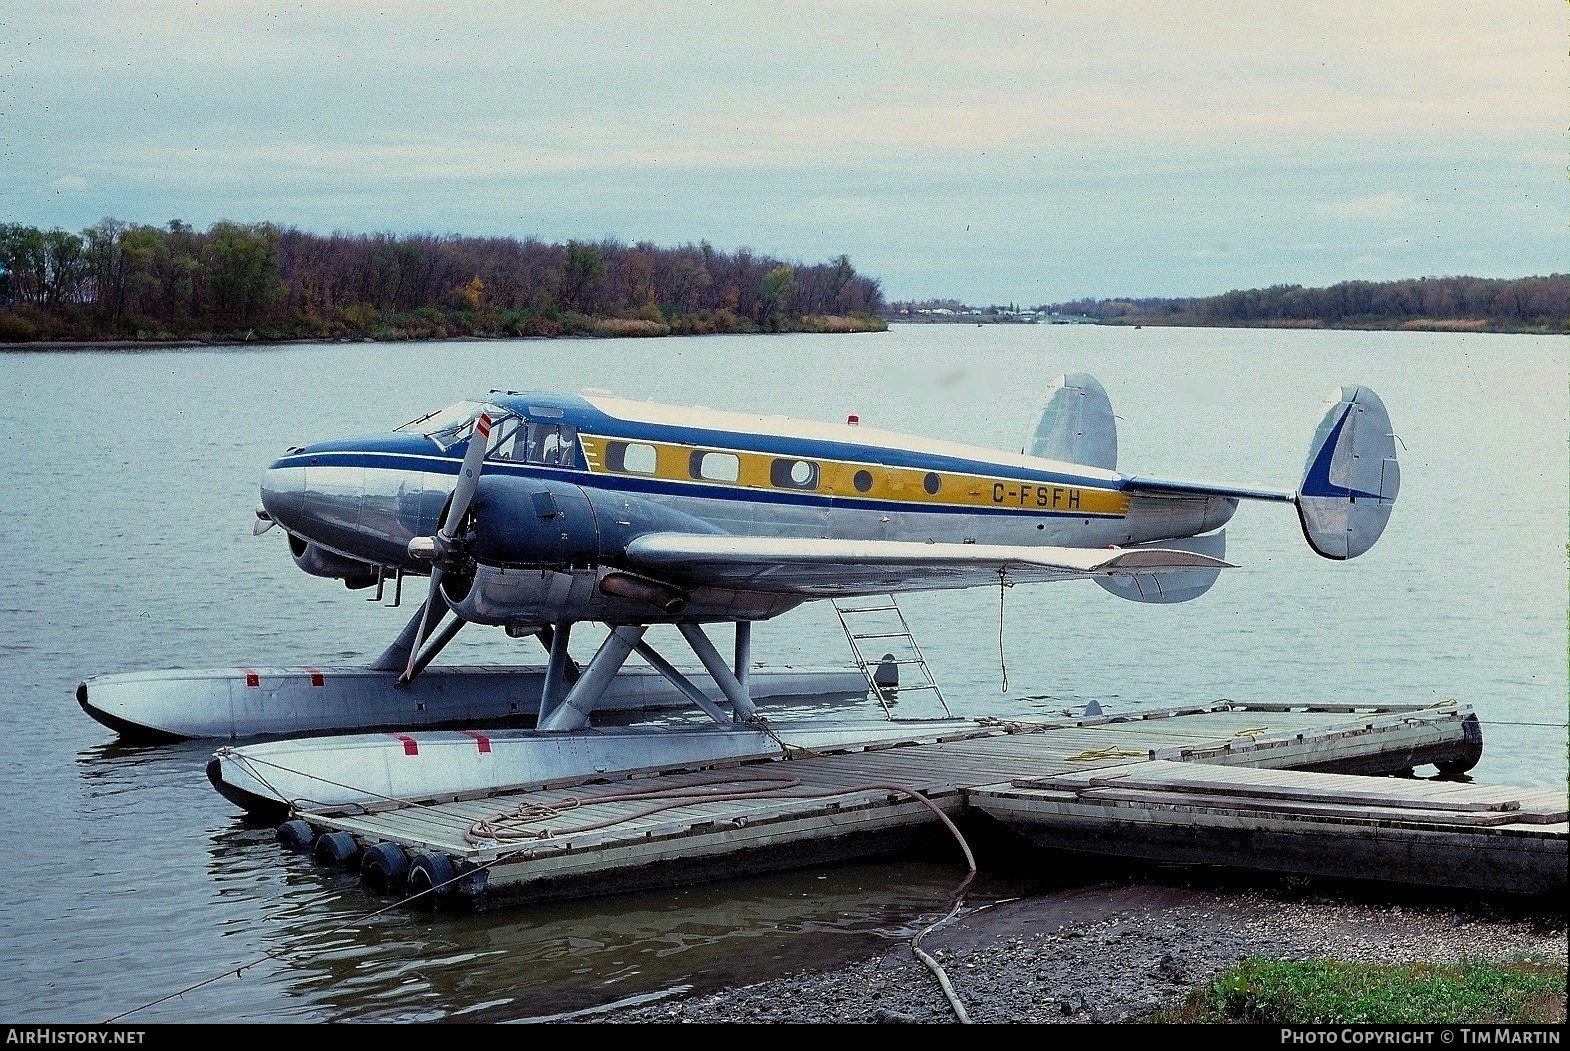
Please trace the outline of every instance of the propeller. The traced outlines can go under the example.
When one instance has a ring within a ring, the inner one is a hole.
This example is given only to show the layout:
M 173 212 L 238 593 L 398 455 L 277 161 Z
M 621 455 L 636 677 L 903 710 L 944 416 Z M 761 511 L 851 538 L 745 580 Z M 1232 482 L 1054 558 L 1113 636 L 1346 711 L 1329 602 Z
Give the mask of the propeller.
M 476 489 L 493 421 L 488 412 L 482 411 L 475 421 L 462 464 L 457 485 L 439 528 L 434 536 L 413 538 L 407 548 L 411 557 L 432 562 L 428 595 L 422 613 L 420 627 L 411 645 L 407 666 L 398 683 L 406 684 L 414 678 L 416 661 L 420 648 L 427 636 L 431 610 L 441 600 L 440 589 L 444 563 L 450 563 L 457 552 L 456 532 L 467 514 Z

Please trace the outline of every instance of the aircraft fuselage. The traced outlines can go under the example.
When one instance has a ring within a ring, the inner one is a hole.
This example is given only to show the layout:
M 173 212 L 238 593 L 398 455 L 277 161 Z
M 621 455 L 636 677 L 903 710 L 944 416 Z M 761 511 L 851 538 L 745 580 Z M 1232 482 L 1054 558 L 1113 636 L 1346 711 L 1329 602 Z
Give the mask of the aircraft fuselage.
M 553 623 L 570 607 L 575 619 L 657 621 L 648 598 L 607 593 L 603 578 L 622 569 L 621 552 L 640 533 L 667 530 L 758 536 L 993 545 L 1098 547 L 1125 546 L 1208 533 L 1230 520 L 1238 501 L 1222 496 L 1155 496 L 1131 492 L 1115 471 L 863 427 L 661 405 L 606 397 L 493 392 L 482 401 L 455 407 L 386 434 L 330 441 L 291 450 L 266 469 L 261 499 L 269 517 L 289 533 L 296 560 L 306 571 L 344 579 L 351 587 L 373 582 L 379 573 L 428 571 L 410 552 L 410 541 L 435 534 L 462 468 L 467 421 L 486 405 L 493 421 L 476 506 L 489 506 L 487 535 L 475 538 L 476 575 L 458 580 L 447 599 L 469 620 L 495 624 Z M 802 596 L 698 589 L 668 619 L 765 619 L 800 604 Z

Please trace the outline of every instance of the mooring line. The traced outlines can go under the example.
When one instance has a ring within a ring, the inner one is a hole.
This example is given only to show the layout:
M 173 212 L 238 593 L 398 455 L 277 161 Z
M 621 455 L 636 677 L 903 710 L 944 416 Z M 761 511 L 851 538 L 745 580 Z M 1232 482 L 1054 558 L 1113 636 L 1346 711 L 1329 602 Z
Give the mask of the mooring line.
M 932 811 L 954 835 L 966 858 L 969 874 L 960 889 L 961 894 L 977 872 L 974 854 L 952 819 L 921 792 L 904 785 L 872 783 L 810 794 L 783 794 L 778 792 L 744 791 L 730 794 L 728 798 L 824 798 L 867 791 L 894 791 L 911 797 Z M 450 879 L 423 889 L 386 906 L 364 913 L 324 931 L 310 934 L 314 938 L 332 935 L 398 909 L 403 909 L 423 897 L 436 894 L 469 878 L 477 871 L 486 871 L 503 862 L 529 853 L 528 848 L 521 847 L 502 853 L 488 861 L 475 864 Z M 101 1024 L 108 1025 L 162 1003 L 179 998 L 229 977 L 242 977 L 245 971 L 271 960 L 281 960 L 286 950 L 268 952 L 180 989 L 105 1019 Z M 936 974 L 951 1005 L 962 1022 L 969 1023 L 970 1019 L 942 967 L 919 947 L 920 939 L 953 917 L 961 907 L 962 899 L 958 899 L 946 915 L 917 934 L 911 943 L 914 953 Z M 725 794 L 696 795 L 662 809 L 673 809 L 692 803 L 727 798 Z M 800 783 L 799 778 L 765 777 L 755 778 L 730 778 L 728 783 L 750 780 Z M 603 825 L 619 823 L 640 815 L 624 815 Z M 586 803 L 576 799 L 571 801 L 573 810 Z M 603 797 L 587 799 L 588 804 L 603 801 Z M 278 769 L 289 770 L 279 764 L 266 764 Z M 702 784 L 685 786 L 689 789 L 701 788 Z M 717 778 L 709 784 L 727 783 Z M 393 803 L 405 801 L 384 797 Z

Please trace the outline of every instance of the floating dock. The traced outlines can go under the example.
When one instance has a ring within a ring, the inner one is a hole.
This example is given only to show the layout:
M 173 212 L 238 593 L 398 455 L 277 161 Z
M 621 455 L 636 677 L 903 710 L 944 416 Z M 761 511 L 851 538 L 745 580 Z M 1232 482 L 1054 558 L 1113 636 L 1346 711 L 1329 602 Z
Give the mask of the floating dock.
M 1476 764 L 1483 748 L 1480 723 L 1470 707 L 1224 704 L 1038 723 L 975 719 L 828 753 L 784 747 L 775 758 L 546 785 L 518 785 L 499 792 L 298 811 L 277 830 L 281 843 L 310 851 L 320 864 L 358 869 L 369 888 L 463 908 L 488 908 L 715 879 L 865 856 L 948 835 L 944 822 L 998 822 L 1040 846 L 1099 854 L 1533 895 L 1565 891 L 1567 798 L 1561 793 L 1402 777 L 1427 764 L 1457 776 Z

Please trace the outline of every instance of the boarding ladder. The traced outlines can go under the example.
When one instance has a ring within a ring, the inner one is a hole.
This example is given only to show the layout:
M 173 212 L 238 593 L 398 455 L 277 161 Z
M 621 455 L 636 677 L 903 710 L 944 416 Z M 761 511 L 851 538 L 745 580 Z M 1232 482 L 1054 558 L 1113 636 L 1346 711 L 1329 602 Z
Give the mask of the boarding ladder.
M 833 603 L 855 659 L 889 720 L 932 718 L 932 713 L 917 713 L 907 709 L 897 716 L 893 706 L 903 698 L 928 692 L 945 718 L 952 715 L 899 606 L 891 595 L 858 597 L 854 599 L 836 598 Z M 917 673 L 916 681 L 910 682 L 904 671 L 907 667 Z M 869 657 L 864 643 L 874 644 L 870 652 L 882 655 Z

